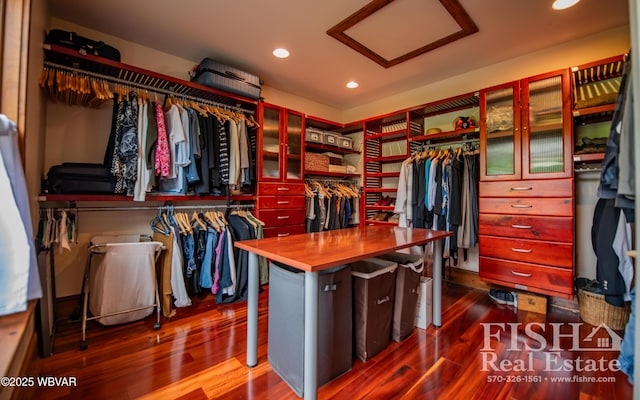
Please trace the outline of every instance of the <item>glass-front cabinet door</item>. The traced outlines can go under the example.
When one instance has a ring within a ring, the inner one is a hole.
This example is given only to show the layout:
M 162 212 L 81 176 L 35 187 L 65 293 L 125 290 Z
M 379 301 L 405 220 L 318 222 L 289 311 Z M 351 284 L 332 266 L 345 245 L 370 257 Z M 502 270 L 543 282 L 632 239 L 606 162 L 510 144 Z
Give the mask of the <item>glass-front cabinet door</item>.
M 263 108 L 263 116 L 261 142 L 261 169 L 260 173 L 261 180 L 268 179 L 281 180 L 281 156 L 282 142 L 280 134 L 281 130 L 281 124 L 280 109 L 271 107 L 265 105 Z
M 523 179 L 571 177 L 573 163 L 571 158 L 572 142 L 572 127 L 571 104 L 569 82 L 569 70 L 546 74 L 524 80 L 522 86 L 523 111 Z
M 480 176 L 482 180 L 500 180 L 519 179 L 521 175 L 521 154 L 520 145 L 521 141 L 519 93 L 519 81 L 486 89 L 480 93 L 481 111 L 481 131 L 480 136 L 481 144 L 480 163 Z
M 286 152 L 285 156 L 286 162 L 286 180 L 301 180 L 303 175 L 302 151 L 303 145 L 303 134 L 304 128 L 303 124 L 304 116 L 302 114 L 288 110 L 287 113 L 286 136 Z

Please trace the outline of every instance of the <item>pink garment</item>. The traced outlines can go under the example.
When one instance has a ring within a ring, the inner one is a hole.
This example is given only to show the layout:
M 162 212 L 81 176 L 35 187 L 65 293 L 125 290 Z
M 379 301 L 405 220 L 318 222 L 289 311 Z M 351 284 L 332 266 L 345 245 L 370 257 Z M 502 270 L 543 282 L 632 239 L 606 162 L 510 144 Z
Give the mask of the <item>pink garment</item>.
M 161 105 L 157 102 L 153 102 L 154 114 L 156 119 L 158 134 L 155 150 L 155 173 L 162 178 L 167 178 L 170 174 L 170 153 L 167 134 L 166 132 L 164 120 L 164 114 Z

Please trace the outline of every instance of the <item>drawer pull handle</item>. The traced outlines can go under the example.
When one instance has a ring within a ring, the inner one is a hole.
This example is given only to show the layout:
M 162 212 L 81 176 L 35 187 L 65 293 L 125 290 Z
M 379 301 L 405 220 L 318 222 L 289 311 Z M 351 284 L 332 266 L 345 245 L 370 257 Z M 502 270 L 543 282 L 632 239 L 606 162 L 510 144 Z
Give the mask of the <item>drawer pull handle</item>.
M 519 208 L 523 209 L 528 208 L 532 208 L 533 206 L 529 204 L 512 204 L 511 207 L 514 208 Z
M 512 224 L 511 227 L 517 229 L 530 229 L 533 227 L 530 225 L 520 225 Z
M 531 249 L 527 249 L 513 248 L 512 246 L 511 250 L 515 252 L 524 253 L 532 253 L 532 251 Z
M 277 219 L 280 220 L 289 219 L 290 216 L 286 215 L 287 216 L 277 216 Z
M 277 204 L 280 205 L 284 205 L 289 204 L 289 201 L 278 201 Z
M 512 274 L 520 277 L 524 277 L 528 278 L 532 277 L 532 274 L 527 273 L 523 273 L 512 270 L 511 272 Z
M 511 187 L 510 190 L 513 191 L 528 191 L 534 189 L 531 187 Z
M 287 191 L 290 189 L 287 187 L 278 187 L 277 190 L 280 191 Z
M 281 233 L 277 234 L 277 237 L 285 237 L 290 235 L 290 233 Z

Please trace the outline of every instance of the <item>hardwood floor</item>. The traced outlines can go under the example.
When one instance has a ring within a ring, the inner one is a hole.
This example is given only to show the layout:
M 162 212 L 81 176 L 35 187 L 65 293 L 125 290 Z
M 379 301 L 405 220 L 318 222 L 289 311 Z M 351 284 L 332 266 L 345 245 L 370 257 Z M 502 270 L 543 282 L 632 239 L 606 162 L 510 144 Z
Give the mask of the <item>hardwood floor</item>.
M 443 326 L 439 328 L 417 329 L 401 343 L 392 342 L 384 351 L 365 363 L 355 359 L 351 370 L 320 388 L 319 399 L 564 399 L 632 399 L 632 387 L 620 371 L 602 371 L 603 364 L 580 371 L 586 359 L 603 360 L 604 365 L 619 354 L 613 351 L 572 350 L 571 323 L 581 323 L 578 315 L 570 311 L 553 308 L 545 315 L 514 311 L 513 307 L 495 305 L 483 291 L 450 284 L 443 284 Z M 104 327 L 96 323 L 90 324 L 87 332 L 88 350 L 79 352 L 80 326 L 79 322 L 59 322 L 54 355 L 38 362 L 39 376 L 74 377 L 78 384 L 74 387 L 36 388 L 35 399 L 54 399 L 298 399 L 295 394 L 270 366 L 267 360 L 267 286 L 259 301 L 259 365 L 251 369 L 245 367 L 246 322 L 246 304 L 216 305 L 211 297 L 195 299 L 192 307 L 178 310 L 177 316 L 163 321 L 160 331 L 153 330 L 154 318 L 115 327 Z M 581 339 L 594 328 L 587 324 L 580 326 Z M 554 325 L 564 335 L 554 347 Z M 501 372 L 482 371 L 483 366 L 496 366 Z M 551 381 L 564 378 L 579 380 L 573 383 Z M 610 382 L 588 382 L 604 378 Z M 542 348 L 540 343 L 544 340 L 548 346 Z

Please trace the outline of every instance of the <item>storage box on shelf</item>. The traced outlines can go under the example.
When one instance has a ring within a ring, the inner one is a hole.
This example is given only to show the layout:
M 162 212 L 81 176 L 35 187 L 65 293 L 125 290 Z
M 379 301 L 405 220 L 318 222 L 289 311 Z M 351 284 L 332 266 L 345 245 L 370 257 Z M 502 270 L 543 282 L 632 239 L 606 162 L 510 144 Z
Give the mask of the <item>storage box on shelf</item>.
M 358 168 L 360 154 L 359 150 L 353 148 L 354 144 L 353 138 L 348 136 L 362 131 L 362 124 L 358 123 L 347 125 L 336 123 L 315 117 L 307 116 L 305 123 L 307 132 L 311 131 L 312 136 L 316 132 L 321 132 L 322 141 L 308 140 L 305 142 L 305 176 L 345 178 L 359 178 L 361 175 Z M 329 161 L 328 166 L 319 169 L 314 167 L 312 163 L 306 163 L 306 157 L 310 157 L 317 161 L 317 155 L 328 157 Z M 331 139 L 323 139 L 327 137 Z
M 479 198 L 480 277 L 485 281 L 538 293 L 568 298 L 573 296 L 574 244 L 574 190 L 572 150 L 573 142 L 568 69 L 482 90 L 480 95 L 481 107 L 481 155 Z

